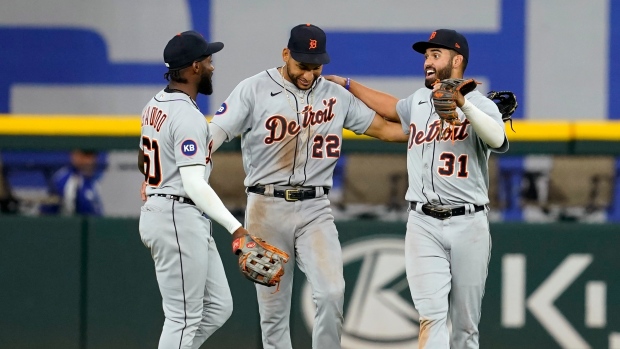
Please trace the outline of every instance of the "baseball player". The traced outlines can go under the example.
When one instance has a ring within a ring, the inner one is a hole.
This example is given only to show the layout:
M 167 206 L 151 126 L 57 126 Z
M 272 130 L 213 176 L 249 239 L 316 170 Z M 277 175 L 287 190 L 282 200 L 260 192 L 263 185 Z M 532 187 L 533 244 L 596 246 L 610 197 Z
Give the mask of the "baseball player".
M 464 97 L 459 91 L 456 99 L 457 109 L 461 124 L 453 129 L 442 129 L 431 96 L 433 84 L 437 79 L 462 78 L 469 59 L 469 47 L 464 36 L 453 30 L 439 29 L 432 33 L 429 40 L 415 43 L 412 49 L 424 55 L 425 88 L 421 88 L 405 99 L 399 100 L 391 96 L 337 76 L 327 78 L 342 85 L 349 81 L 351 92 L 380 114 L 392 120 L 400 119 L 404 130 L 409 134 L 407 162 L 409 182 L 406 198 L 410 203 L 406 240 L 406 271 L 412 298 L 420 316 L 419 348 L 479 348 L 478 326 L 491 246 L 488 219 L 488 159 L 491 151 L 504 153 L 508 148 L 501 115 L 495 103 L 475 89 Z M 450 338 L 446 324 L 448 314 L 452 323 L 452 334 Z
M 385 140 L 406 142 L 407 138 L 399 123 L 386 121 L 340 86 L 321 77 L 322 67 L 330 61 L 326 48 L 326 35 L 318 26 L 303 24 L 292 28 L 288 45 L 282 52 L 283 66 L 269 69 L 239 83 L 214 116 L 210 125 L 213 135 L 213 151 L 223 143 L 241 135 L 242 156 L 246 176 L 244 182 L 248 196 L 245 221 L 246 228 L 294 257 L 286 265 L 279 292 L 260 285 L 256 285 L 264 349 L 292 349 L 289 326 L 293 273 L 296 262 L 312 286 L 316 309 L 316 315 L 312 338 L 313 348 L 328 349 L 339 348 L 343 318 L 344 283 L 341 250 L 328 196 L 331 187 L 334 168 L 341 153 L 343 128 Z
M 147 199 L 141 210 L 139 228 L 142 241 L 150 249 L 155 265 L 156 275 L 163 301 L 165 320 L 159 344 L 159 349 L 197 348 L 229 318 L 232 312 L 232 299 L 222 263 L 212 236 L 211 221 L 204 216 L 203 212 L 226 228 L 235 238 L 248 233 L 226 208 L 207 182 L 212 169 L 211 152 L 212 140 L 208 125 L 195 100 L 198 93 L 210 95 L 212 91 L 211 77 L 213 72 L 212 55 L 224 48 L 221 42 L 208 43 L 198 32 L 188 31 L 174 36 L 165 47 L 164 59 L 169 70 L 165 75 L 170 84 L 153 97 L 143 109 L 141 135 L 139 165 L 145 175 Z

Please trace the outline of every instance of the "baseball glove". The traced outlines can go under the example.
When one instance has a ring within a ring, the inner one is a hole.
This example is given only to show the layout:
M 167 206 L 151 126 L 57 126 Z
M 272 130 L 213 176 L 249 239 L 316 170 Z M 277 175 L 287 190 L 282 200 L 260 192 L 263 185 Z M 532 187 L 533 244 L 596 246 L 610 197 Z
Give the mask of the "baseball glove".
M 512 127 L 512 115 L 515 111 L 517 109 L 518 105 L 515 94 L 510 91 L 488 91 L 487 97 L 495 102 L 499 110 L 502 115 L 503 122 L 510 121 L 511 129 L 514 131 Z
M 457 92 L 460 92 L 463 96 L 472 91 L 477 87 L 478 82 L 473 79 L 445 79 L 443 80 L 438 80 L 433 84 L 440 84 L 439 88 L 435 89 L 432 95 L 435 110 L 442 121 L 442 129 L 443 127 L 443 121 L 454 126 L 459 126 L 461 123 L 458 117 L 456 100 Z
M 248 279 L 254 282 L 268 287 L 277 286 L 276 292 L 278 291 L 281 278 L 284 274 L 284 265 L 288 260 L 289 257 L 287 253 L 262 240 L 263 239 L 247 234 L 234 240 L 232 244 L 233 253 L 239 255 L 239 267 L 242 274 Z

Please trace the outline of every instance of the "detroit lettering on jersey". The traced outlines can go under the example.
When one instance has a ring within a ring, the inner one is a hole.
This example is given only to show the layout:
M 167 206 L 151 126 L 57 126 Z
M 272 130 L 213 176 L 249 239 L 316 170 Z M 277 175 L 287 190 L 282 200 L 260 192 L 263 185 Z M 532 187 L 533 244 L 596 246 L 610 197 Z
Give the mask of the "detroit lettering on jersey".
M 452 139 L 452 134 L 453 130 L 452 127 L 444 127 L 443 136 L 441 134 L 441 120 L 436 120 L 428 126 L 427 133 L 424 129 L 418 130 L 415 123 L 411 123 L 409 127 L 410 133 L 408 148 L 409 147 L 410 149 L 414 142 L 418 145 L 428 142 L 432 142 L 442 140 L 446 141 Z M 469 120 L 465 119 L 460 126 L 454 126 L 454 141 L 464 141 L 469 135 L 466 130 L 470 124 Z
M 152 126 L 158 133 L 167 117 L 167 115 L 162 110 L 155 106 L 149 106 L 143 113 L 141 122 L 141 126 Z
M 265 123 L 265 127 L 271 134 L 265 138 L 264 143 L 269 145 L 283 140 L 287 132 L 291 135 L 294 136 L 298 134 L 302 128 L 305 128 L 319 124 L 331 122 L 334 118 L 333 107 L 337 102 L 337 98 L 333 97 L 328 100 L 324 100 L 322 101 L 326 108 L 314 112 L 312 105 L 308 105 L 302 110 L 303 118 L 301 126 L 294 120 L 288 121 L 286 117 L 279 115 L 274 115 L 266 119 Z

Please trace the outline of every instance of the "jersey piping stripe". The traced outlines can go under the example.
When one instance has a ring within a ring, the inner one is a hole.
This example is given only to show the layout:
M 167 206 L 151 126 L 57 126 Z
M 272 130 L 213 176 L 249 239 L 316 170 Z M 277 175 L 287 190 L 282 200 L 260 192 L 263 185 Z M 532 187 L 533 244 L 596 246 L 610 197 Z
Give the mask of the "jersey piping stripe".
M 437 140 L 436 138 L 433 142 L 433 154 L 431 158 L 430 170 L 431 180 L 432 191 L 436 194 L 439 200 L 440 204 L 444 205 L 440 196 L 436 191 L 435 187 L 434 186 L 434 180 L 435 174 L 434 167 L 435 153 Z M 429 114 L 429 118 L 427 121 L 426 129 L 428 129 L 428 122 L 429 122 L 433 112 L 434 106 L 435 105 L 431 103 L 431 113 Z M 440 130 L 439 133 L 439 138 L 441 141 L 442 135 L 442 131 L 444 130 Z M 430 102 L 430 98 L 429 98 L 429 104 Z
M 176 224 L 175 217 L 175 200 L 171 200 L 172 202 L 172 216 L 176 239 L 179 253 L 179 257 L 181 273 L 181 278 L 183 298 L 184 316 L 184 326 L 181 332 L 180 340 L 179 345 L 179 349 L 182 347 L 183 334 L 187 326 L 187 320 L 186 299 L 184 285 L 184 276 L 183 269 L 182 256 Z
M 299 149 L 300 146 L 304 146 L 299 144 L 299 134 L 303 131 L 299 130 L 301 131 L 296 135 L 296 147 L 294 160 L 292 172 L 291 176 L 289 176 L 288 184 L 291 185 L 292 178 L 295 174 L 295 171 L 297 163 L 297 156 Z M 308 155 L 307 153 L 306 155 L 306 162 L 304 165 L 304 180 L 298 185 L 303 185 L 301 184 L 305 183 L 306 177 L 305 168 L 307 163 Z M 300 114 L 296 112 L 296 118 L 298 125 L 301 125 L 302 120 L 300 118 Z M 296 110 L 299 110 L 299 106 L 296 95 L 295 98 L 295 102 Z M 307 128 L 308 132 L 310 131 L 309 127 L 308 129 Z M 309 139 L 310 137 L 311 136 L 307 137 Z M 308 146 L 306 146 L 307 150 Z
M 309 122 L 307 129 L 309 134 L 307 138 L 306 153 L 306 160 L 304 166 L 304 180 L 298 185 L 304 185 L 307 180 L 308 175 L 307 174 L 306 169 L 307 171 L 308 160 L 310 159 L 311 155 L 310 155 L 312 151 L 311 150 L 314 143 L 310 141 L 313 137 L 313 136 L 311 132 L 312 130 L 311 125 Z M 306 103 L 309 103 L 310 99 L 309 98 L 311 93 L 313 93 L 315 88 L 318 83 L 319 77 L 315 82 L 308 93 L 306 97 Z M 299 116 L 301 114 L 297 114 L 298 116 L 298 123 L 300 123 Z
M 276 81 L 274 77 L 266 70 L 265 73 L 279 86 L 283 89 L 295 96 L 295 94 L 284 86 Z M 291 171 L 292 172 L 288 180 L 288 185 L 292 185 L 291 180 L 295 173 L 296 164 L 297 160 L 297 156 L 295 156 L 293 161 L 293 165 Z M 295 154 L 299 153 L 298 152 L 298 148 L 299 144 L 298 139 L 299 133 L 294 137 L 295 139 Z M 295 102 L 296 110 L 298 110 L 298 104 L 296 96 L 295 98 Z M 299 114 L 297 113 L 296 113 L 297 121 L 300 126 Z M 271 184 L 269 183 L 263 183 L 266 184 Z
M 485 281 L 488 276 L 488 267 L 490 263 L 492 247 L 492 238 L 490 232 L 490 230 L 486 230 L 489 232 L 488 258 L 486 268 Z M 485 292 L 485 287 L 482 287 L 482 293 L 480 297 L 480 302 L 478 303 L 482 304 L 482 300 L 484 296 Z M 478 310 L 478 319 L 482 318 L 481 317 L 481 306 Z M 482 211 L 486 214 L 487 208 L 486 208 Z M 489 223 L 488 220 L 488 215 L 487 217 L 487 228 Z
M 158 102 L 161 103 L 173 102 L 178 101 L 182 101 L 188 103 L 190 103 L 190 102 L 185 99 L 174 99 L 165 101 L 163 100 L 158 100 L 158 99 L 154 97 L 153 99 Z M 192 103 L 191 104 L 197 109 L 199 110 L 198 106 L 192 101 Z
M 275 83 L 280 87 L 282 88 L 286 88 L 278 82 L 268 71 L 267 69 L 265 72 L 272 80 Z
M 179 93 L 188 97 L 195 108 L 199 110 L 199 107 L 191 96 L 183 91 L 177 89 L 173 89 L 169 87 L 169 84 L 164 90 L 165 93 L 169 93 L 170 94 L 175 93 Z
M 440 196 L 436 191 L 434 184 L 435 171 L 434 170 L 434 160 L 436 155 L 435 153 L 436 147 L 435 145 L 437 141 L 436 139 L 433 143 L 433 154 L 431 160 L 430 170 L 431 180 L 432 191 L 436 194 L 439 200 L 440 204 L 444 205 Z
M 425 177 L 421 176 L 422 188 L 422 193 L 426 199 L 426 202 L 430 202 L 427 195 L 426 196 L 424 182 L 424 178 Z M 428 129 L 428 124 L 432 115 L 432 105 L 431 107 L 431 111 L 429 114 L 425 127 L 425 129 Z M 423 143 L 422 147 L 422 151 L 421 153 L 422 159 L 423 162 L 424 158 L 424 154 L 425 146 Z M 415 135 L 411 136 L 413 137 L 412 140 L 415 138 Z M 431 167 L 431 171 L 432 173 L 432 169 Z

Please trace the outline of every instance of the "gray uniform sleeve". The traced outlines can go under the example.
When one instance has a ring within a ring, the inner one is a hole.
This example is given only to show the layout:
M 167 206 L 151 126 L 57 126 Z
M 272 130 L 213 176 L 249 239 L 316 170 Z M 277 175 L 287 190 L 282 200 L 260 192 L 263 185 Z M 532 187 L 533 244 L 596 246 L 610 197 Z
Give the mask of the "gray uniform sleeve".
M 254 106 L 252 86 L 247 78 L 235 87 L 231 93 L 215 114 L 211 122 L 221 128 L 227 134 L 227 141 L 229 141 L 251 128 L 251 120 L 250 116 Z
M 188 107 L 188 111 L 181 114 L 180 117 L 174 119 L 174 123 L 171 126 L 171 134 L 174 147 L 174 154 L 176 165 L 179 167 L 198 164 L 205 165 L 207 150 L 207 140 L 209 137 L 207 121 L 201 113 Z
M 344 128 L 352 131 L 359 135 L 364 134 L 371 124 L 374 118 L 375 113 L 376 112 L 366 106 L 362 101 L 356 98 L 351 94 L 347 92 L 349 99 L 348 101 L 349 105 L 347 116 L 344 123 Z
M 409 127 L 411 115 L 411 107 L 413 98 L 413 94 L 406 98 L 407 99 L 402 99 L 398 101 L 396 106 L 396 110 L 400 119 L 403 130 L 405 134 L 409 134 Z

